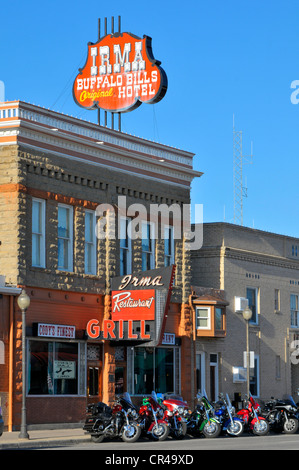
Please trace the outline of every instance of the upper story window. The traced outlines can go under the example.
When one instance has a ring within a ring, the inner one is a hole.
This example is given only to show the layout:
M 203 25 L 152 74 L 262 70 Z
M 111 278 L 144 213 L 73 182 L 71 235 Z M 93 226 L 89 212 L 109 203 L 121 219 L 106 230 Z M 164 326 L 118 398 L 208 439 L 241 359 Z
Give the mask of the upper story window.
M 64 205 L 65 204 L 59 204 L 58 207 L 58 269 L 60 270 L 73 271 L 73 207 Z
M 297 257 L 298 255 L 298 245 L 292 245 L 292 255 L 293 257 Z
M 248 305 L 252 312 L 252 317 L 249 323 L 258 324 L 258 292 L 259 292 L 258 288 L 247 287 L 246 292 L 246 297 L 248 300 Z
M 211 329 L 211 308 L 209 307 L 196 307 L 196 328 L 199 329 Z
M 155 268 L 155 227 L 153 223 L 143 222 L 142 227 L 142 271 L 153 269 Z
M 291 294 L 290 299 L 291 320 L 291 327 L 299 328 L 299 295 L 293 294 Z
M 173 227 L 169 226 L 168 226 L 164 228 L 164 265 L 167 266 L 174 264 L 175 257 L 174 256 L 174 234 Z
M 131 239 L 131 235 L 129 232 L 129 225 L 130 219 L 122 217 L 120 220 L 120 275 L 123 275 L 131 273 L 132 256 L 131 254 L 132 250 Z
M 39 267 L 45 267 L 45 204 L 45 200 L 39 199 L 33 199 L 32 202 L 32 266 Z
M 85 212 L 85 274 L 91 274 L 96 275 L 97 271 L 97 259 L 96 252 L 97 254 L 96 245 L 96 236 L 95 229 L 96 223 L 95 212 L 87 210 Z

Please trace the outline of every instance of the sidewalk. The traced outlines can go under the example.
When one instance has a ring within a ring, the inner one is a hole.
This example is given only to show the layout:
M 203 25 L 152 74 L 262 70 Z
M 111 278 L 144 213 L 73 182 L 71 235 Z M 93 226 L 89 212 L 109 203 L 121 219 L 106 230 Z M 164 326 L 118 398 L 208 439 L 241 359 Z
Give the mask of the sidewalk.
M 19 439 L 19 431 L 13 432 L 4 432 L 0 438 L 0 450 L 27 449 L 36 449 L 40 448 L 53 447 L 57 445 L 70 445 L 85 442 L 90 442 L 90 435 L 85 434 L 82 428 L 65 428 L 67 429 L 39 430 L 28 430 L 29 439 Z

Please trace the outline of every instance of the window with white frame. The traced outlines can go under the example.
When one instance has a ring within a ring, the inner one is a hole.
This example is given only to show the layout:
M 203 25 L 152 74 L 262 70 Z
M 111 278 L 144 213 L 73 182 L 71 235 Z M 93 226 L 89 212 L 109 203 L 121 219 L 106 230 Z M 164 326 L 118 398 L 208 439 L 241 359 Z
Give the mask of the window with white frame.
M 196 328 L 199 329 L 210 329 L 211 327 L 211 308 L 209 307 L 196 307 Z
M 155 227 L 153 223 L 143 222 L 142 225 L 142 270 L 144 271 L 154 269 L 155 265 Z
M 291 320 L 291 327 L 299 328 L 299 295 L 295 294 L 291 294 L 290 299 Z
M 246 297 L 248 300 L 248 305 L 252 312 L 252 316 L 250 322 L 254 324 L 258 324 L 258 294 L 259 292 L 258 288 L 247 287 L 246 292 Z
M 58 206 L 58 270 L 73 271 L 73 207 L 60 204 Z
M 95 227 L 96 225 L 95 216 L 95 212 L 87 210 L 85 212 L 85 274 L 91 274 L 96 275 L 97 271 L 96 241 Z
M 33 199 L 32 202 L 32 266 L 39 267 L 45 267 L 45 206 L 45 200 L 39 199 Z
M 122 217 L 120 219 L 120 275 L 123 275 L 131 273 L 132 256 L 131 253 L 131 235 L 129 231 L 130 224 L 129 226 L 130 219 Z
M 165 226 L 164 229 L 164 265 L 167 266 L 174 264 L 174 258 L 175 260 L 174 253 L 174 244 L 173 227 L 171 226 Z

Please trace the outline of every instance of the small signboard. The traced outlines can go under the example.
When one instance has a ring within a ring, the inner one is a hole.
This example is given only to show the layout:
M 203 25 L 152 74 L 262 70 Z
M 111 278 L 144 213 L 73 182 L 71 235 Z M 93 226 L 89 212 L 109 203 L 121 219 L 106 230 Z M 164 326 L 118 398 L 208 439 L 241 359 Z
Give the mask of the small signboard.
M 76 362 L 72 361 L 62 361 L 56 360 L 58 361 L 54 361 L 54 371 L 53 375 L 54 379 L 75 379 L 76 377 Z

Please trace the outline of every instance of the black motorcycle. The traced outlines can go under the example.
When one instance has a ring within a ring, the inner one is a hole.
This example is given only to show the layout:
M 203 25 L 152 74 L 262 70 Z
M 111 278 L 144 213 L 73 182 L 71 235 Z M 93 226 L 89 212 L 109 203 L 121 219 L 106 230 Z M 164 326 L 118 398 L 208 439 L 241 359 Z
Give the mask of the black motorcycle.
M 271 430 L 276 433 L 283 432 L 287 434 L 293 434 L 297 432 L 299 424 L 299 412 L 296 404 L 291 396 L 287 396 L 286 398 L 282 399 L 275 399 L 271 396 L 271 400 L 266 403 L 262 412 L 262 414 L 266 419 L 269 423 Z
M 139 425 L 136 421 L 138 414 L 137 408 L 133 404 L 129 394 L 127 393 L 117 399 L 112 408 L 103 402 L 87 405 L 87 414 L 85 423 L 83 427 L 84 430 L 91 435 L 92 442 L 101 443 L 106 437 L 111 439 L 113 438 L 120 437 L 125 442 L 133 442 L 137 441 L 141 433 L 141 429 Z

